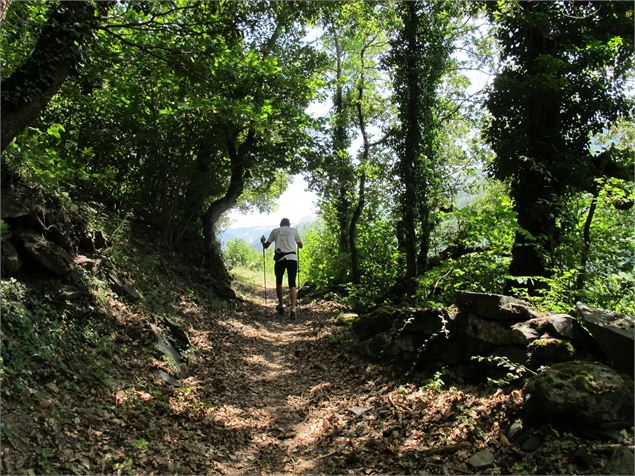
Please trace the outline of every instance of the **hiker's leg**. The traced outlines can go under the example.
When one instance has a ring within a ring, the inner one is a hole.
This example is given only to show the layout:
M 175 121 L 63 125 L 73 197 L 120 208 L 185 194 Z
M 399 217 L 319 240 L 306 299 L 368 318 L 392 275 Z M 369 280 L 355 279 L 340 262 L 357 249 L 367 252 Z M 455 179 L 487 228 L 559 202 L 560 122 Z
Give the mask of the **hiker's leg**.
M 295 310 L 297 301 L 297 287 L 293 286 L 295 287 L 290 287 L 290 296 L 291 306 L 291 310 Z
M 297 265 L 297 261 L 293 260 L 288 260 L 287 265 L 288 281 L 290 293 L 291 311 L 295 311 L 297 300 L 297 289 L 296 285 Z
M 279 307 L 283 305 L 283 290 L 282 285 L 285 268 L 283 261 L 276 261 L 274 268 L 276 279 L 276 291 L 279 303 Z

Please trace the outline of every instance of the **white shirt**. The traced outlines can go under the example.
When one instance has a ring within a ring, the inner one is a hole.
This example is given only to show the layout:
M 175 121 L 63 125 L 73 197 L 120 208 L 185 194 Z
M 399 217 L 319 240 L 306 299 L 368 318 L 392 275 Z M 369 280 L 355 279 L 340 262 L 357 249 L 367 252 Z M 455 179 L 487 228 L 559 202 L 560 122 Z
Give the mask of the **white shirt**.
M 275 242 L 275 250 L 284 253 L 293 253 L 284 256 L 282 259 L 295 260 L 297 261 L 296 248 L 296 244 L 301 243 L 301 239 L 297 229 L 286 226 L 273 229 L 267 241 L 271 243 Z

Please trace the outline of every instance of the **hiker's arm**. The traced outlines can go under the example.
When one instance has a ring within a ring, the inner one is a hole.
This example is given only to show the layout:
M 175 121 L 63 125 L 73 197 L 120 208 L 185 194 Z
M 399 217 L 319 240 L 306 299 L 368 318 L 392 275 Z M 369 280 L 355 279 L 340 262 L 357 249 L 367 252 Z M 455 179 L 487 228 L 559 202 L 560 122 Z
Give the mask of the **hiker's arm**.
M 260 240 L 262 245 L 264 249 L 267 249 L 270 245 L 271 243 L 267 240 L 265 239 L 264 235 L 262 235 Z

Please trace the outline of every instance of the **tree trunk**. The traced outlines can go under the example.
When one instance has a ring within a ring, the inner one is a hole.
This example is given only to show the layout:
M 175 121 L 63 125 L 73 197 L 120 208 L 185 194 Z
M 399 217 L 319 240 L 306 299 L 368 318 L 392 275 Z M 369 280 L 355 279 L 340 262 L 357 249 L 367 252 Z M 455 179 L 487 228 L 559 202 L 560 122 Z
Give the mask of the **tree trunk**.
M 248 170 L 247 154 L 254 141 L 254 133 L 251 128 L 246 139 L 239 147 L 237 143 L 237 133 L 230 134 L 227 140 L 227 148 L 230 161 L 230 182 L 224 196 L 211 203 L 203 216 L 203 230 L 207 254 L 208 264 L 217 282 L 216 289 L 221 290 L 223 294 L 233 294 L 228 285 L 230 279 L 223 261 L 219 242 L 217 238 L 217 231 L 216 226 L 221 216 L 235 205 L 245 186 L 245 176 Z
M 416 221 L 416 162 L 419 152 L 419 135 L 418 108 L 420 100 L 420 90 L 418 70 L 417 19 L 416 6 L 414 2 L 407 2 L 408 13 L 404 27 L 404 34 L 407 46 L 406 61 L 407 93 L 407 105 L 405 113 L 405 124 L 406 132 L 404 153 L 401 159 L 400 172 L 404 190 L 401 196 L 402 218 L 402 224 L 403 230 L 400 234 L 403 241 L 402 245 L 405 252 L 406 258 L 405 289 L 408 294 L 413 294 L 416 289 L 417 263 L 417 249 L 415 225 Z
M 521 230 L 516 233 L 509 272 L 512 277 L 507 283 L 506 290 L 510 291 L 513 286 L 525 288 L 530 295 L 535 295 L 547 285 L 540 278 L 548 278 L 551 274 L 547 267 L 547 258 L 560 242 L 560 231 L 555 217 L 559 214 L 553 210 L 559 206 L 557 189 L 559 185 L 554 177 L 549 176 L 533 163 L 555 163 L 559 158 L 553 157 L 552 136 L 560 134 L 560 100 L 556 87 L 546 82 L 542 82 L 526 90 L 527 157 L 527 166 L 518 172 L 518 179 L 512 182 L 512 193 L 518 218 L 518 224 Z M 554 44 L 539 27 L 535 26 L 527 29 L 522 39 L 527 47 L 527 76 L 534 77 L 550 73 L 544 69 L 550 67 L 541 58 L 552 51 Z M 526 9 L 542 9 L 546 7 L 539 2 L 528 2 L 522 5 Z M 528 279 L 514 280 L 514 277 L 535 277 L 539 279 Z
M 596 188 L 593 193 L 591 202 L 583 228 L 583 237 L 584 243 L 582 249 L 580 268 L 580 271 L 576 280 L 576 294 L 577 292 L 576 300 L 581 300 L 581 292 L 584 288 L 587 275 L 587 266 L 591 243 L 591 237 L 590 230 L 595 211 L 597 207 L 597 201 L 600 189 Z
M 359 180 L 358 197 L 358 201 L 351 218 L 350 227 L 349 239 L 351 258 L 352 283 L 357 284 L 361 283 L 361 273 L 357 243 L 357 229 L 365 204 L 365 196 L 366 174 L 364 168 L 368 160 L 370 146 L 366 130 L 366 126 L 363 108 L 363 104 L 365 75 L 365 45 L 360 52 L 360 77 L 357 90 L 357 112 L 359 127 L 363 142 L 362 156 L 360 162 L 361 175 Z
M 335 121 L 333 133 L 334 163 L 334 180 L 337 185 L 336 208 L 337 212 L 339 249 L 344 253 L 350 253 L 349 231 L 350 217 L 349 183 L 345 168 L 348 167 L 348 162 L 346 120 L 346 110 L 343 86 L 342 56 L 343 54 L 336 27 L 332 24 L 332 31 L 336 52 L 336 80 L 334 100 L 334 111 Z
M 0 86 L 1 91 L 1 120 L 2 124 L 0 150 L 4 150 L 16 136 L 36 120 L 69 75 L 78 64 L 80 47 L 86 43 L 98 25 L 100 19 L 110 2 L 65 1 L 59 3 L 50 14 L 47 23 L 43 28 L 33 51 L 28 59 L 7 78 L 3 80 Z

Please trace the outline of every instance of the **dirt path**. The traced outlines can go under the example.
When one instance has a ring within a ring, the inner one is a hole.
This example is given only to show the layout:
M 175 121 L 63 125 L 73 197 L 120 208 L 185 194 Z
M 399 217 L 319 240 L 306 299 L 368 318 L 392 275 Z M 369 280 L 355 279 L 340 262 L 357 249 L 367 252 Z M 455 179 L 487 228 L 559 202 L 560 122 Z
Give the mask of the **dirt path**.
M 368 400 L 372 390 L 385 385 L 383 376 L 355 357 L 341 352 L 341 329 L 334 326 L 331 319 L 338 311 L 336 304 L 315 303 L 303 305 L 295 320 L 277 316 L 270 301 L 266 308 L 261 298 L 250 295 L 244 308 L 217 322 L 214 341 L 221 344 L 203 355 L 200 368 L 207 368 L 207 378 L 214 382 L 204 394 L 218 403 L 209 413 L 215 427 L 224 429 L 231 441 L 227 453 L 217 460 L 213 469 L 220 472 L 250 474 L 265 472 L 309 473 L 338 471 L 334 465 L 336 456 L 350 451 L 350 444 L 344 444 L 338 437 L 346 434 L 365 413 L 376 410 Z

